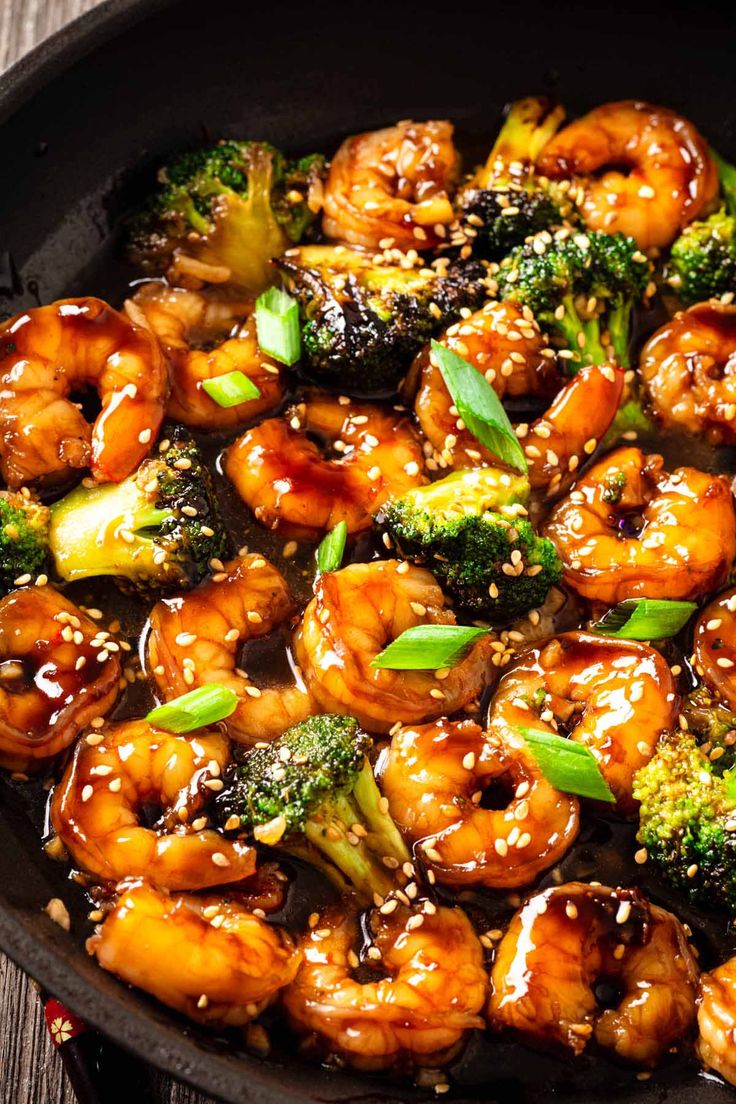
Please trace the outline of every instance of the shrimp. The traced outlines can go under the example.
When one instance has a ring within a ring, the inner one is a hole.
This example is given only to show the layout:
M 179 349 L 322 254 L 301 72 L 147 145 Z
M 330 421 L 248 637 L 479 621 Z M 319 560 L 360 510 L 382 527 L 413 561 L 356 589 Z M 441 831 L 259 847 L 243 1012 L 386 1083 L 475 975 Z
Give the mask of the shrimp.
M 654 414 L 665 426 L 678 427 L 703 437 L 712 445 L 736 444 L 736 307 L 713 301 L 699 304 L 678 313 L 652 336 L 641 352 L 640 371 Z
M 314 540 L 343 520 L 352 534 L 370 528 L 373 514 L 383 502 L 425 482 L 423 451 L 407 417 L 398 417 L 389 409 L 313 393 L 284 417 L 267 420 L 244 434 L 228 449 L 224 470 L 258 521 L 268 528 L 293 537 Z M 335 452 L 330 456 L 309 437 L 315 435 Z
M 542 871 L 560 859 L 579 831 L 579 805 L 576 798 L 560 793 L 546 780 L 524 741 L 510 729 L 501 736 L 485 732 L 472 721 L 451 722 L 443 718 L 434 724 L 400 729 L 379 759 L 378 772 L 383 793 L 388 798 L 391 815 L 407 838 L 421 847 L 424 859 L 440 883 L 455 885 L 483 885 L 496 888 L 510 888 L 528 884 Z M 485 794 L 493 798 L 490 808 L 481 806 Z
M 387 733 L 399 719 L 410 724 L 426 722 L 469 706 L 482 692 L 490 667 L 491 642 L 487 636 L 481 637 L 459 663 L 445 671 L 423 670 L 396 670 L 371 667 L 372 660 L 392 641 L 407 629 L 422 624 L 455 624 L 455 615 L 446 608 L 443 594 L 432 574 L 405 561 L 390 560 L 353 564 L 333 573 L 324 573 L 316 580 L 314 597 L 306 608 L 295 636 L 295 654 L 310 692 L 325 711 L 351 714 L 370 732 Z
M 661 455 L 643 453 L 639 448 L 625 447 L 614 450 L 587 470 L 568 497 L 554 507 L 542 531 L 554 543 L 565 567 L 564 581 L 584 598 L 612 604 L 630 597 L 696 599 L 724 584 L 736 554 L 736 521 L 728 479 L 685 466 L 667 473 Z
M 538 1043 L 558 1043 L 579 1056 L 591 1038 L 626 1061 L 650 1067 L 683 1036 L 694 1020 L 698 969 L 682 926 L 673 915 L 647 902 L 637 890 L 611 888 L 574 882 L 537 893 L 517 912 L 498 948 L 491 975 L 492 991 L 488 1015 L 493 1029 L 509 1028 Z M 607 981 L 623 993 L 605 1002 Z
M 710 972 L 701 974 L 697 1019 L 699 1034 L 696 1048 L 699 1057 L 706 1066 L 716 1071 L 731 1084 L 736 1085 L 736 1051 L 733 1046 L 736 1035 L 736 958 L 732 958 Z
M 634 773 L 650 760 L 661 734 L 676 725 L 679 707 L 673 675 L 661 653 L 643 643 L 576 631 L 562 634 L 523 653 L 502 677 L 489 708 L 488 730 L 507 742 L 519 728 L 526 727 L 551 732 L 566 730 L 573 741 L 589 748 L 623 812 L 632 812 L 636 807 L 631 794 Z
M 249 641 L 263 638 L 288 622 L 295 608 L 285 580 L 275 567 L 258 554 L 248 554 L 226 564 L 217 576 L 184 595 L 159 601 L 151 612 L 148 642 L 148 665 L 160 692 L 168 700 L 196 687 L 214 683 L 229 687 L 238 694 L 238 707 L 224 723 L 229 737 L 239 743 L 249 744 L 280 735 L 285 729 L 316 711 L 316 705 L 298 676 L 288 685 L 257 687 L 239 665 L 240 653 Z
M 116 882 L 127 877 L 146 877 L 163 888 L 187 890 L 240 881 L 255 872 L 255 850 L 238 841 L 226 839 L 214 830 L 206 828 L 207 818 L 201 813 L 207 799 L 223 786 L 219 778 L 229 759 L 227 739 L 220 733 L 205 730 L 201 734 L 175 735 L 156 729 L 142 719 L 116 724 L 81 741 L 52 798 L 51 817 L 53 829 L 79 866 L 99 880 Z M 161 815 L 153 829 L 143 825 L 144 809 L 153 805 L 161 807 Z
M 360 1069 L 379 1069 L 391 1066 L 436 1066 L 453 1058 L 470 1029 L 484 1026 L 479 1013 L 483 1007 L 488 985 L 482 949 L 467 917 L 460 909 L 430 906 L 420 913 L 400 905 L 391 911 L 386 906 L 369 914 L 368 923 L 371 945 L 358 957 L 360 928 L 357 915 L 343 906 L 327 910 L 302 940 L 303 962 L 293 982 L 284 990 L 283 1003 L 293 1028 L 310 1038 L 320 1053 L 340 1056 Z M 371 980 L 371 967 L 381 972 Z
M 119 694 L 121 670 L 117 644 L 77 607 L 51 586 L 18 589 L 0 601 L 0 767 L 21 772 L 39 768 L 70 746 L 90 721 L 111 709 Z
M 612 233 L 622 232 L 634 238 L 641 249 L 667 247 L 687 224 L 709 208 L 718 193 L 718 173 L 705 141 L 691 122 L 668 109 L 637 101 L 621 101 L 602 105 L 563 129 L 545 146 L 537 160 L 537 171 L 554 179 L 579 177 L 579 205 L 588 227 Z
M 554 494 L 570 481 L 581 462 L 589 456 L 614 419 L 623 390 L 624 372 L 614 365 L 585 366 L 559 392 L 546 413 L 530 425 L 522 422 L 514 428 L 527 456 L 531 486 Z M 464 321 L 451 325 L 439 341 L 468 361 L 486 377 L 500 398 L 549 394 L 561 381 L 553 358 L 527 308 L 505 303 L 490 303 Z M 405 386 L 416 391 L 414 407 L 421 429 L 434 450 L 430 463 L 439 468 L 465 469 L 496 462 L 497 458 L 473 436 L 460 419 L 434 357 L 425 348 L 416 358 Z
M 353 136 L 345 140 L 333 158 L 324 192 L 323 230 L 328 237 L 371 248 L 424 249 L 438 245 L 447 235 L 447 229 L 455 217 L 449 194 L 459 175 L 459 157 L 453 143 L 453 126 L 447 121 L 410 122 L 405 120 L 392 127 Z
M 730 589 L 720 594 L 701 612 L 695 625 L 693 640 L 694 666 L 696 671 L 711 691 L 728 704 L 730 708 L 736 710 L 736 599 L 736 589 Z
M 147 991 L 163 1003 L 202 1024 L 238 1027 L 246 1024 L 275 1000 L 279 991 L 293 980 L 302 958 L 289 935 L 253 914 L 240 899 L 238 891 L 221 894 L 171 894 L 140 879 L 121 883 L 117 903 L 87 942 L 88 952 L 96 957 L 101 966 L 129 983 Z
M 119 482 L 133 472 L 149 450 L 162 422 L 169 390 L 168 369 L 157 340 L 146 329 L 136 325 L 98 298 L 65 299 L 26 312 L 0 325 L 0 471 L 11 489 L 35 481 L 57 483 L 67 480 L 75 470 L 89 467 L 95 480 Z M 97 390 L 102 408 L 91 428 L 72 397 L 89 386 Z
M 279 405 L 283 397 L 279 364 L 260 349 L 257 339 L 252 301 L 227 299 L 205 292 L 170 287 L 164 283 L 152 282 L 143 285 L 125 307 L 132 320 L 147 324 L 161 343 L 171 370 L 171 393 L 167 409 L 167 416 L 190 427 L 208 430 L 221 430 L 237 428 Z M 203 390 L 203 383 L 234 371 L 244 373 L 261 394 L 229 407 L 222 407 Z

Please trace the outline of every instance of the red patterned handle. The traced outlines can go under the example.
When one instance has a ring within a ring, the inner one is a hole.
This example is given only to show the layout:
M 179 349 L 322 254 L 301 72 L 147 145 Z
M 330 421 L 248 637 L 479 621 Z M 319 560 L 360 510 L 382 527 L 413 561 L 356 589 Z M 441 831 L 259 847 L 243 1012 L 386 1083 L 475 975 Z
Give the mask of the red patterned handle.
M 103 1090 L 103 1077 L 101 1067 L 102 1039 L 77 1016 L 58 1000 L 41 992 L 46 1024 L 53 1043 L 61 1058 L 70 1083 L 79 1104 L 102 1104 L 111 1097 Z
M 45 1001 L 44 1012 L 47 1027 L 54 1045 L 58 1048 L 68 1041 L 81 1035 L 90 1030 L 86 1024 L 60 1002 L 51 996 Z

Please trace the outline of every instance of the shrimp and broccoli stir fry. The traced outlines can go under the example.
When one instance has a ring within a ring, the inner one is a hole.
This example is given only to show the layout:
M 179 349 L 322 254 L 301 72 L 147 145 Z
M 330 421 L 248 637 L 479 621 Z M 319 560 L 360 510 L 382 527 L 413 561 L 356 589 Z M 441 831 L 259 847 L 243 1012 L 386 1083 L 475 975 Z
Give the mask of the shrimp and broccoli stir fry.
M 326 1064 L 401 1074 L 444 1094 L 469 1040 L 499 1061 L 544 1049 L 544 1068 L 610 1055 L 626 1077 L 646 1077 L 663 1063 L 696 1062 L 736 1086 L 736 962 L 713 936 L 736 922 L 736 465 L 736 171 L 681 114 L 640 100 L 605 104 L 568 123 L 561 103 L 530 96 L 510 105 L 480 165 L 464 162 L 449 120 L 403 121 L 297 157 L 245 134 L 171 156 L 124 231 L 131 286 L 114 305 L 89 295 L 38 306 L 0 324 L 0 765 L 12 786 L 50 788 L 48 855 L 71 863 L 90 903 L 87 948 L 103 968 L 207 1029 L 239 1031 L 263 1053 L 282 1038 Z

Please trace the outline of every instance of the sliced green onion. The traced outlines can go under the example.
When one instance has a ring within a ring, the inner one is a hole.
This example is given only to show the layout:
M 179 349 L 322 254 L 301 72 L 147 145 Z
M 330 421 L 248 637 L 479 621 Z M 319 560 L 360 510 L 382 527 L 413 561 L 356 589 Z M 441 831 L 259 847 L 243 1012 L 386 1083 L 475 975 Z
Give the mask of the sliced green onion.
M 146 720 L 151 724 L 173 733 L 183 733 L 192 731 L 224 719 L 231 715 L 237 707 L 238 697 L 233 689 L 214 683 L 199 687 L 153 709 L 146 715 Z
M 659 640 L 675 636 L 683 627 L 697 608 L 696 602 L 672 600 L 644 599 L 626 599 L 610 610 L 598 621 L 591 626 L 592 631 L 619 638 L 634 640 Z
M 202 381 L 202 388 L 220 407 L 227 408 L 235 406 L 247 401 L 260 397 L 261 391 L 242 371 L 235 370 L 230 372 Z
M 523 450 L 500 401 L 494 390 L 482 374 L 460 356 L 433 340 L 431 344 L 432 355 L 435 359 L 460 417 L 474 437 L 500 460 L 516 470 L 526 474 L 528 467 Z
M 255 313 L 258 343 L 262 350 L 280 362 L 290 366 L 300 359 L 301 345 L 298 304 L 294 298 L 279 288 L 271 288 L 257 298 Z
M 556 734 L 530 728 L 522 727 L 518 730 L 529 746 L 542 773 L 549 783 L 562 792 L 596 800 L 614 803 L 615 798 L 603 776 L 595 758 L 588 748 Z
M 488 630 L 457 625 L 427 624 L 409 628 L 373 659 L 370 666 L 398 670 L 436 670 L 455 666 L 465 657 L 477 640 L 487 634 Z
M 319 574 L 337 571 L 341 565 L 346 544 L 347 534 L 347 524 L 343 519 L 325 536 L 318 547 L 316 556 Z

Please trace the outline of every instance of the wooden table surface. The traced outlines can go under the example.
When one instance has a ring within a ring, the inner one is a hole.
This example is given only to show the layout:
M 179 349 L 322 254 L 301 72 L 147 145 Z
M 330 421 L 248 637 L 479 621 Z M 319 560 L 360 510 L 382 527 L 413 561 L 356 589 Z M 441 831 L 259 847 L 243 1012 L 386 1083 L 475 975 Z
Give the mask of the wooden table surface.
M 38 998 L 28 979 L 0 954 L 0 1104 L 75 1104 L 75 1098 L 64 1075 L 61 1063 L 48 1038 Z M 95 6 L 96 0 L 0 0 L 0 72 L 41 40 L 78 15 Z M 125 1099 L 127 1087 L 133 1104 L 215 1104 L 211 1100 L 146 1067 L 141 1067 L 131 1061 L 121 1063 L 130 1076 L 130 1086 L 120 1085 L 114 1100 Z

